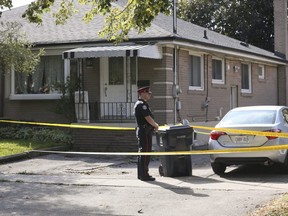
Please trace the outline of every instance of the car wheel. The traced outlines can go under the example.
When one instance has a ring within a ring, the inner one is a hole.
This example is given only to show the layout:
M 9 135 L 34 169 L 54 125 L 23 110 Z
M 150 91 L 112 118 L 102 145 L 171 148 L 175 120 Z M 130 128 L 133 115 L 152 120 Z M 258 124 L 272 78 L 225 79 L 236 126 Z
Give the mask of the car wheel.
M 211 163 L 211 165 L 212 169 L 215 174 L 220 175 L 224 174 L 224 173 L 226 169 L 226 165 L 221 163 Z

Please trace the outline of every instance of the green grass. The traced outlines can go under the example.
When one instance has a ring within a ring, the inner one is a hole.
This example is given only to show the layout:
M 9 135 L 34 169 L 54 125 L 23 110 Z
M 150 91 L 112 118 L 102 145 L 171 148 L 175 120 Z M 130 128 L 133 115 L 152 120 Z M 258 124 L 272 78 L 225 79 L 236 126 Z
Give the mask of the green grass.
M 3 156 L 7 156 L 15 154 L 23 153 L 23 152 L 32 150 L 37 149 L 42 149 L 57 146 L 59 146 L 59 143 L 57 144 L 50 142 L 45 143 L 37 141 L 29 140 L 0 140 L 0 157 Z

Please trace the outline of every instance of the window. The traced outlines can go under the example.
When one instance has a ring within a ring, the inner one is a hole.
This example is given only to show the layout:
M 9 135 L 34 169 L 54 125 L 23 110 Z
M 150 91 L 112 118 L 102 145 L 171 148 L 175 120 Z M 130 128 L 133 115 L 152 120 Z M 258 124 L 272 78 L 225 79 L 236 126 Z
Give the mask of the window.
M 284 120 L 287 125 L 288 121 L 288 109 L 283 109 L 282 113 L 283 115 Z
M 224 77 L 225 79 L 224 70 L 224 61 L 221 59 L 212 59 L 212 83 L 223 84 L 225 83 Z
M 113 58 L 109 58 L 109 85 L 123 85 L 124 83 L 124 65 L 123 58 L 121 57 L 111 57 Z
M 29 74 L 20 72 L 15 72 L 14 75 L 14 89 L 11 91 L 16 95 L 35 94 L 39 95 L 40 94 L 60 94 L 60 88 L 59 84 L 64 83 L 64 64 L 61 56 L 42 56 L 39 64 L 36 68 L 35 71 Z
M 274 124 L 276 119 L 276 114 L 277 114 L 275 110 L 242 110 L 238 111 L 233 111 L 228 114 L 221 120 L 221 124 L 229 125 L 230 124 Z
M 266 79 L 265 78 L 265 69 L 264 65 L 259 65 L 258 68 L 258 78 L 262 80 Z
M 202 56 L 194 55 L 190 55 L 190 69 L 191 73 L 190 78 L 190 85 L 189 89 L 192 90 L 203 90 L 204 88 L 204 81 L 203 63 Z
M 252 92 L 251 83 L 251 65 L 249 64 L 241 64 L 241 92 L 244 93 L 250 93 Z

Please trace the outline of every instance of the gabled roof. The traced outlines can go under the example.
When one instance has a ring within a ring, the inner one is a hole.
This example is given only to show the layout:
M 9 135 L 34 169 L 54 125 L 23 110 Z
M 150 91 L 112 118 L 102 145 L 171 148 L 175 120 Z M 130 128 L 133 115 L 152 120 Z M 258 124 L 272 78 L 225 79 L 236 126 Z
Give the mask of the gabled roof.
M 0 20 L 1 21 L 17 21 L 21 23 L 30 41 L 36 45 L 55 45 L 60 44 L 91 43 L 99 43 L 108 42 L 98 36 L 97 32 L 101 30 L 104 22 L 104 17 L 100 16 L 95 17 L 90 23 L 86 24 L 82 19 L 84 12 L 88 10 L 89 6 L 85 5 L 78 5 L 79 14 L 75 14 L 63 25 L 56 25 L 51 14 L 47 13 L 44 14 L 42 26 L 30 23 L 21 17 L 27 7 L 27 6 L 18 7 L 8 11 L 4 11 Z M 191 44 L 204 46 L 205 47 L 214 47 L 223 50 L 240 52 L 246 54 L 259 56 L 281 62 L 285 62 L 285 59 L 278 57 L 273 53 L 251 45 L 247 46 L 240 41 L 209 30 L 207 29 L 179 19 L 177 19 L 177 34 L 173 35 L 173 17 L 162 14 L 159 14 L 150 27 L 143 33 L 139 34 L 133 29 L 129 34 L 129 40 L 134 41 L 160 41 L 164 40 L 171 41 L 184 41 Z M 207 38 L 204 37 L 204 31 L 206 31 Z

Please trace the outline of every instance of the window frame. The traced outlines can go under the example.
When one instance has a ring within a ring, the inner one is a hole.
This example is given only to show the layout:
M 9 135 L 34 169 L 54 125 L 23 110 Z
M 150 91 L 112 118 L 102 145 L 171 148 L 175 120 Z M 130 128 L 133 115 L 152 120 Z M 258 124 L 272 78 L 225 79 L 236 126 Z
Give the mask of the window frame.
M 190 52 L 189 53 L 189 59 L 190 63 L 189 72 L 189 90 L 204 91 L 204 55 L 200 53 Z M 194 57 L 192 56 L 199 57 L 200 57 L 200 86 L 192 86 L 191 80 L 192 74 L 191 61 L 191 57 Z
M 225 69 L 224 60 L 223 58 L 213 57 L 212 58 L 212 83 L 215 84 L 225 84 Z M 213 60 L 220 61 L 221 61 L 221 77 L 223 78 L 219 79 L 213 79 L 213 71 L 214 73 L 213 68 L 214 70 L 213 64 Z
M 258 65 L 258 79 L 260 80 L 264 80 L 265 78 L 265 66 L 263 65 Z M 259 70 L 261 67 L 261 74 L 259 74 L 260 71 Z
M 241 93 L 252 93 L 252 79 L 251 64 L 249 63 L 241 63 Z M 243 73 L 242 69 L 243 71 L 243 65 L 247 65 L 248 67 L 248 82 L 249 88 L 247 89 L 243 89 L 242 82 L 243 76 L 242 71 Z
M 61 99 L 62 93 L 58 93 L 40 94 L 16 94 L 15 91 L 15 71 L 13 66 L 11 67 L 10 82 L 10 92 L 9 99 L 12 100 L 50 100 Z M 63 62 L 64 69 L 63 74 L 64 78 L 64 82 L 66 82 L 67 78 L 70 74 L 70 62 L 68 59 L 64 59 L 64 64 Z M 54 53 L 56 54 L 44 55 L 45 56 L 62 56 L 62 54 Z

